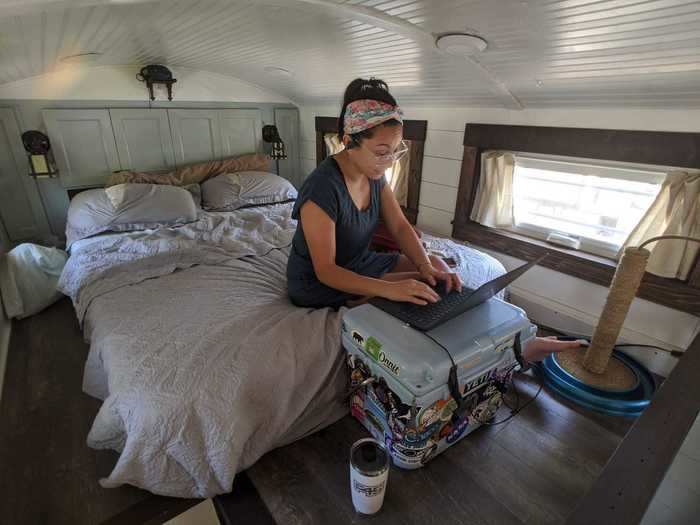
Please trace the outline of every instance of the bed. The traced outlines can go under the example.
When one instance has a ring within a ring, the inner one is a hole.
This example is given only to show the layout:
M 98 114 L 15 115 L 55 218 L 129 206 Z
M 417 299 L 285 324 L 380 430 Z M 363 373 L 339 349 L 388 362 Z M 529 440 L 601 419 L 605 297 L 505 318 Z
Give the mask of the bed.
M 83 389 L 88 394 L 104 401 L 86 440 L 90 448 L 118 450 L 119 457 L 110 475 L 99 481 L 104 488 L 128 483 L 161 495 L 181 497 L 207 497 L 230 492 L 235 474 L 251 465 L 265 453 L 332 424 L 347 412 L 347 377 L 340 341 L 340 310 L 295 308 L 287 298 L 285 272 L 290 243 L 297 223 L 291 218 L 292 202 L 221 212 L 198 210 L 196 220 L 185 224 L 122 232 L 107 231 L 74 241 L 58 287 L 70 296 L 90 350 L 85 367 Z M 425 235 L 426 245 L 453 257 L 466 284 L 472 288 L 504 272 L 503 266 L 490 256 L 451 241 Z

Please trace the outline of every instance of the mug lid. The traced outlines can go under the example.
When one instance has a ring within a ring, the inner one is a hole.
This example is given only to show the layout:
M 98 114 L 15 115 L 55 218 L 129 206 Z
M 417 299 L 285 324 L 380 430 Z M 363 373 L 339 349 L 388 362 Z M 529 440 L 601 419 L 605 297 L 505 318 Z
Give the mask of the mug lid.
M 384 444 L 372 438 L 364 438 L 357 441 L 352 445 L 350 453 L 350 461 L 351 465 L 356 471 L 365 476 L 377 476 L 383 474 L 389 466 L 389 454 Z

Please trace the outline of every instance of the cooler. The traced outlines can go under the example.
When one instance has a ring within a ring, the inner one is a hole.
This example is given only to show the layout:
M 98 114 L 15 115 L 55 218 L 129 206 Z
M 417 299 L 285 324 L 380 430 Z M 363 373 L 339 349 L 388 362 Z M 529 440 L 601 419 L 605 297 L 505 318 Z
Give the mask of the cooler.
M 385 443 L 396 466 L 408 469 L 418 468 L 483 424 L 491 420 L 502 403 L 502 396 L 513 372 L 518 365 L 515 352 L 535 335 L 536 327 L 530 323 L 523 310 L 506 302 L 493 298 L 426 333 L 415 330 L 389 314 L 367 303 L 344 312 L 342 327 L 342 340 L 351 374 L 351 413 L 370 431 L 374 438 Z M 450 382 L 451 354 L 456 372 Z M 459 391 L 460 402 L 455 401 L 456 387 Z

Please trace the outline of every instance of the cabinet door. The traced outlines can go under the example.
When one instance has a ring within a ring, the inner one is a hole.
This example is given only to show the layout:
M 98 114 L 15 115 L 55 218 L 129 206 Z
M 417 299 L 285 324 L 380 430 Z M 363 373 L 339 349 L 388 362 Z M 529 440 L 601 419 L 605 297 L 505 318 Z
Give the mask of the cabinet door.
M 0 217 L 10 240 L 17 241 L 37 238 L 48 229 L 46 218 L 36 186 L 35 180 L 28 175 L 29 167 L 21 141 L 21 133 L 12 109 L 2 108 L 0 112 Z
M 114 132 L 121 170 L 126 169 L 141 171 L 147 171 L 174 167 L 173 147 L 168 119 L 167 109 L 110 109 L 109 112 Z
M 65 188 L 74 188 L 103 185 L 111 172 L 119 170 L 120 166 L 108 110 L 70 109 L 60 110 L 52 109 L 42 111 L 43 116 L 55 156 L 61 182 Z
M 219 159 L 222 157 L 221 135 L 218 112 L 217 110 L 182 109 L 167 109 L 168 113 L 176 163 L 182 165 Z
M 297 109 L 283 109 L 279 108 L 274 110 L 275 125 L 276 125 L 280 136 L 284 142 L 287 155 L 287 159 L 278 160 L 278 169 L 279 175 L 287 179 L 298 188 L 301 186 L 302 181 L 300 166 L 299 141 L 299 114 Z
M 222 154 L 223 157 L 228 157 L 251 153 L 262 152 L 262 115 L 260 110 L 256 109 L 225 109 L 219 111 L 219 120 L 223 147 Z

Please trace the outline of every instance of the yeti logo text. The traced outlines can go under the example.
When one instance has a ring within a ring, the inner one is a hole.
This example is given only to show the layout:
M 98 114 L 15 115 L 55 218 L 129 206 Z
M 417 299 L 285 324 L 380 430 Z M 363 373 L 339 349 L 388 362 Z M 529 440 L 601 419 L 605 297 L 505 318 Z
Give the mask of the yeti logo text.
M 365 346 L 364 345 L 364 337 L 358 332 L 354 330 L 352 332 L 352 339 L 361 347 Z
M 400 369 L 398 365 L 392 362 L 384 352 L 380 352 L 378 361 L 390 370 L 394 374 L 398 376 Z

